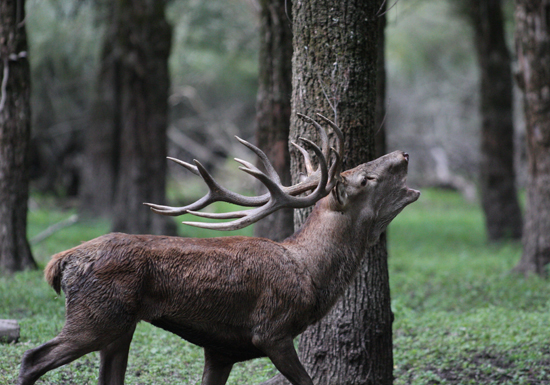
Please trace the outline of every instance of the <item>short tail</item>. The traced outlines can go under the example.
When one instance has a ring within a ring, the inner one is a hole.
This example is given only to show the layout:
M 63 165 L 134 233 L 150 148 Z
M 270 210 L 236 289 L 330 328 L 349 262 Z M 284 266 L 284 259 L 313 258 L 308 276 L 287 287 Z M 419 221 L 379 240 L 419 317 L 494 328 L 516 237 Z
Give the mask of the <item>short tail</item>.
M 61 284 L 62 276 L 65 264 L 65 258 L 70 255 L 71 250 L 64 251 L 54 255 L 50 261 L 47 265 L 45 269 L 45 278 L 49 285 L 59 294 L 61 293 Z

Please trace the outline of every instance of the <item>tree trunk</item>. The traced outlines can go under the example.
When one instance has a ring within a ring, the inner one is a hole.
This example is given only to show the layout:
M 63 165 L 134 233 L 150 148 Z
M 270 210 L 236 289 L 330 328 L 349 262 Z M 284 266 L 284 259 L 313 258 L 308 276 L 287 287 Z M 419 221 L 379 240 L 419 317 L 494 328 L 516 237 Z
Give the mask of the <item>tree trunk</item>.
M 293 7 L 293 22 L 294 42 L 292 110 L 312 116 L 318 112 L 337 121 L 344 133 L 345 144 L 344 169 L 348 169 L 375 158 L 375 111 L 377 95 L 377 57 L 379 26 L 378 14 L 382 1 L 332 2 L 324 0 L 306 2 L 294 2 Z M 369 384 L 384 385 L 393 383 L 392 330 L 393 316 L 391 310 L 386 248 L 384 237 L 379 244 L 369 250 L 365 250 L 365 258 L 358 274 L 343 297 L 326 317 L 303 333 L 300 340 L 300 359 L 312 377 L 315 384 Z M 312 128 L 293 114 L 291 118 L 291 137 L 295 142 L 299 136 L 312 136 Z M 291 170 L 295 182 L 302 170 L 300 154 L 291 150 Z M 306 210 L 297 210 L 295 214 L 295 227 L 301 226 L 307 215 Z M 280 376 L 267 382 L 271 383 L 289 383 Z M 334 108 L 330 107 L 327 97 Z
M 165 18 L 165 1 L 143 0 L 134 1 L 118 0 L 108 5 L 110 21 L 103 49 L 101 70 L 98 76 L 97 92 L 87 144 L 87 167 L 85 173 L 85 189 L 83 200 L 85 211 L 96 213 L 107 212 L 113 217 L 113 231 L 134 233 L 175 234 L 175 224 L 171 219 L 155 214 L 143 206 L 144 202 L 162 203 L 165 199 L 165 188 L 167 143 L 166 139 L 169 83 L 168 60 L 171 42 L 171 28 Z
M 121 121 L 120 110 L 120 72 L 121 50 L 116 48 L 116 42 L 118 30 L 114 12 L 114 3 L 104 2 L 103 6 L 108 24 L 102 49 L 100 69 L 96 77 L 95 92 L 92 103 L 89 124 L 85 134 L 86 139 L 84 151 L 86 161 L 82 169 L 81 209 L 88 215 L 97 216 L 112 216 L 114 200 L 115 182 L 118 177 Z
M 527 208 L 525 220 L 523 240 L 523 255 L 515 269 L 525 274 L 534 273 L 547 277 L 547 266 L 550 262 L 550 0 L 517 0 L 515 13 L 516 25 L 516 43 L 519 68 L 518 77 L 518 82 L 524 93 L 524 106 L 527 136 L 528 164 Z
M 291 65 L 292 57 L 292 34 L 289 16 L 291 9 L 291 0 L 263 0 L 259 3 L 261 7 L 260 17 L 259 89 L 257 98 L 256 133 L 257 144 L 267 155 L 281 179 L 283 185 L 290 185 L 291 181 L 288 142 L 290 119 L 290 100 L 292 89 L 291 77 L 292 73 Z M 282 209 L 257 222 L 254 230 L 255 236 L 268 238 L 277 241 L 283 240 L 294 233 L 293 209 Z
M 480 185 L 482 205 L 485 216 L 487 235 L 490 241 L 521 238 L 522 230 L 522 216 L 518 201 L 515 183 L 514 156 L 513 95 L 513 83 L 511 71 L 511 60 L 505 41 L 505 34 L 500 0 L 469 1 L 469 10 L 470 20 L 475 32 L 474 39 L 480 71 L 480 92 L 481 96 L 480 107 L 482 119 L 481 141 Z
M 28 164 L 29 160 L 30 122 L 31 117 L 30 106 L 30 69 L 28 60 L 27 43 L 25 24 L 25 5 L 23 0 L 0 0 L 0 165 L 0 266 L 3 272 L 12 272 L 36 267 L 26 236 L 27 226 L 27 214 L 29 190 Z
M 120 154 L 115 203 L 113 230 L 132 233 L 174 234 L 175 230 L 174 221 L 154 213 L 144 207 L 143 202 L 165 202 L 165 190 L 167 143 L 166 133 L 167 129 L 169 84 L 168 59 L 171 46 L 171 28 L 165 18 L 165 1 L 145 0 L 136 1 L 118 0 L 116 9 L 117 27 L 117 44 L 124 54 L 120 63 L 120 82 L 119 95 L 121 121 Z

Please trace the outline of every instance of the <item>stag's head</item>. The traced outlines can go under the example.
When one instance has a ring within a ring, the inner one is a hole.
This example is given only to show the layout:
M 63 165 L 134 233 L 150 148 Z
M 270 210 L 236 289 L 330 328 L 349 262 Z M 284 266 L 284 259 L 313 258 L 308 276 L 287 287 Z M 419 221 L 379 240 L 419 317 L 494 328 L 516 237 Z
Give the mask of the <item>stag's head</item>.
M 360 223 L 371 223 L 370 231 L 376 239 L 394 217 L 407 205 L 417 200 L 420 192 L 405 187 L 408 164 L 408 154 L 398 151 L 341 173 L 343 153 L 343 134 L 336 124 L 324 116 L 317 114 L 333 130 L 335 139 L 334 147 L 330 146 L 327 133 L 318 122 L 302 114 L 297 115 L 315 127 L 321 140 L 321 147 L 305 138 L 300 138 L 302 144 L 309 147 L 316 156 L 318 165 L 315 169 L 309 152 L 302 146 L 292 142 L 295 147 L 302 153 L 307 174 L 300 183 L 292 186 L 283 186 L 279 177 L 265 154 L 257 147 L 239 138 L 239 141 L 258 155 L 264 165 L 265 173 L 250 163 L 239 159 L 234 159 L 243 165 L 239 168 L 258 179 L 269 190 L 265 195 L 250 197 L 234 193 L 219 185 L 197 160 L 194 165 L 175 159 L 169 158 L 203 178 L 210 190 L 204 197 L 189 205 L 181 207 L 172 207 L 146 203 L 157 213 L 165 215 L 175 216 L 187 213 L 202 217 L 217 219 L 234 219 L 233 221 L 213 223 L 183 222 L 190 225 L 219 230 L 233 230 L 245 227 L 283 207 L 302 208 L 314 205 L 318 201 L 331 193 L 329 208 L 357 217 Z M 195 211 L 201 209 L 216 201 L 222 201 L 256 208 L 226 213 L 208 213 Z M 299 196 L 307 192 L 311 192 L 305 196 Z
M 418 199 L 420 192 L 406 187 L 406 182 L 409 158 L 408 154 L 401 151 L 396 151 L 342 173 L 340 179 L 332 191 L 331 200 L 333 209 L 355 216 L 360 225 L 368 226 L 369 241 L 374 242 L 387 227 L 390 222 L 408 205 Z

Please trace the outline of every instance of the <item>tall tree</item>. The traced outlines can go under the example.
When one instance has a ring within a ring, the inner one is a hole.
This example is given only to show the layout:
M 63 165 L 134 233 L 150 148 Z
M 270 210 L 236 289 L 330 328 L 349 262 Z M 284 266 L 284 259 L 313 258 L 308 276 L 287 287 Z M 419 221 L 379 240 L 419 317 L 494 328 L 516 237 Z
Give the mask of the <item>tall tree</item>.
M 335 2 L 324 0 L 314 0 L 307 2 L 293 2 L 293 27 L 294 41 L 292 110 L 313 116 L 316 112 L 335 118 L 345 134 L 344 170 L 375 158 L 375 116 L 377 93 L 377 63 L 380 7 L 383 1 L 349 1 Z M 316 384 L 391 384 L 393 380 L 392 331 L 393 316 L 391 310 L 385 238 L 380 243 L 369 250 L 364 250 L 365 256 L 360 271 L 342 298 L 325 318 L 305 331 L 300 338 L 300 359 Z M 311 135 L 311 128 L 294 114 L 291 117 L 290 137 L 295 141 L 301 136 Z M 291 170 L 294 181 L 298 180 L 301 167 L 300 153 L 291 152 Z M 303 224 L 308 213 L 297 209 L 294 220 L 297 228 Z M 281 377 L 275 377 L 266 383 L 271 384 L 289 383 Z
M 291 0 L 261 0 L 260 5 L 260 42 L 259 65 L 259 86 L 257 100 L 256 131 L 256 141 L 258 145 L 266 154 L 280 176 L 283 185 L 290 185 L 291 180 L 290 171 L 290 157 L 288 143 L 290 120 L 290 103 L 292 88 L 292 33 L 290 20 Z M 266 237 L 277 241 L 282 240 L 294 233 L 293 214 L 293 209 L 282 209 L 258 222 L 255 226 L 255 236 Z
M 89 204 L 91 209 L 98 211 L 106 205 L 113 214 L 113 230 L 131 233 L 150 233 L 163 234 L 176 232 L 173 223 L 166 218 L 157 215 L 144 208 L 143 202 L 165 201 L 166 160 L 167 148 L 166 139 L 169 83 L 168 60 L 171 43 L 171 28 L 165 18 L 165 1 L 143 0 L 118 0 L 110 4 L 110 19 L 103 50 L 103 62 L 98 83 L 98 97 L 94 109 L 94 123 L 89 134 L 88 149 L 90 168 L 86 174 L 84 205 Z
M 517 195 L 514 165 L 513 85 L 510 54 L 506 45 L 501 0 L 468 0 L 460 4 L 474 30 L 474 43 L 480 70 L 480 109 L 482 121 L 481 136 L 480 189 L 488 239 L 492 241 L 521 238 L 522 230 L 522 216 Z
M 515 16 L 516 24 L 516 46 L 519 69 L 517 79 L 524 94 L 524 106 L 527 136 L 528 168 L 527 203 L 523 240 L 523 255 L 515 269 L 525 274 L 532 273 L 547 276 L 547 269 L 550 262 L 550 0 L 516 0 Z
M 29 187 L 28 163 L 29 159 L 30 123 L 30 70 L 28 58 L 25 22 L 25 0 L 0 0 L 0 165 L 0 266 L 4 272 L 12 272 L 36 266 L 26 237 Z

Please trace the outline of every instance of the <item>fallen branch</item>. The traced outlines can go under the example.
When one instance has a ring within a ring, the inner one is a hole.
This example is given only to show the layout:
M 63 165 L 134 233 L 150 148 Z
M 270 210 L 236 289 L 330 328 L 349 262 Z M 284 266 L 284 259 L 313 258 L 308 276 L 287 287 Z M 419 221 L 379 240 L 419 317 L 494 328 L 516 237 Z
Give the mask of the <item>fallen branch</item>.
M 77 214 L 74 214 L 69 217 L 57 223 L 50 226 L 46 229 L 31 239 L 30 242 L 32 244 L 38 244 L 57 232 L 76 223 L 79 219 Z

